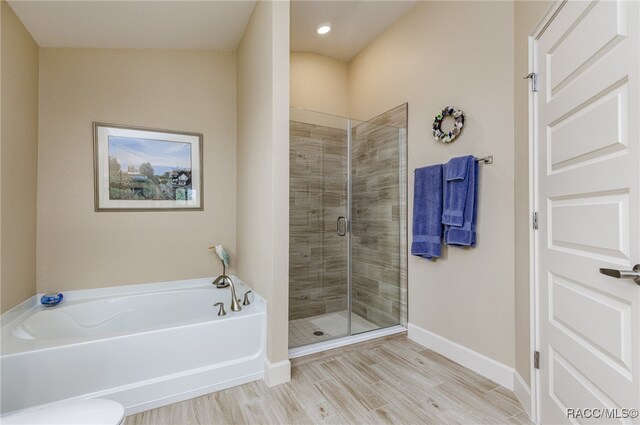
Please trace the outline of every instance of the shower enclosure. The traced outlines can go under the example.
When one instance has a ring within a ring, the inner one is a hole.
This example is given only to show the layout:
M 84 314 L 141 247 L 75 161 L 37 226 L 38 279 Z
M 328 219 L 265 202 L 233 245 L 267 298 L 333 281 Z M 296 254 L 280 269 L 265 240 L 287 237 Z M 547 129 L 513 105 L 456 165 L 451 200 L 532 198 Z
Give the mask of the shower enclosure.
M 289 344 L 292 348 L 406 323 L 406 305 L 406 103 L 367 122 L 294 108 L 290 112 L 290 233 Z

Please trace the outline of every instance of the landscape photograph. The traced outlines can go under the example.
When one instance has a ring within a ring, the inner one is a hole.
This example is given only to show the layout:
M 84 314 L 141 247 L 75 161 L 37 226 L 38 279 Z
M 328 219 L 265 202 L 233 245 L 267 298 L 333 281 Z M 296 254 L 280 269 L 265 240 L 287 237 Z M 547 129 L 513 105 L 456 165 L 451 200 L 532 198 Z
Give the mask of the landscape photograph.
M 108 141 L 109 171 L 109 200 L 176 200 L 181 201 L 193 199 L 192 182 L 192 147 L 190 143 L 116 136 L 109 136 Z

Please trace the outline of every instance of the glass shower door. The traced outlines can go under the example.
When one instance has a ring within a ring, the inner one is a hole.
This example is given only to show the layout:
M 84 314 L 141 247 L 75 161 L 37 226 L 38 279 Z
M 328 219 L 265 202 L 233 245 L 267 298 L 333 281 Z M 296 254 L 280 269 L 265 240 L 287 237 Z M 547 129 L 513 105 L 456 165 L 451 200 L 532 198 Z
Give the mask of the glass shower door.
M 401 318 L 406 309 L 406 269 L 406 128 L 380 124 L 379 119 L 389 123 L 406 121 L 406 105 L 390 111 L 373 122 L 365 122 L 309 111 L 292 108 L 290 114 L 290 228 L 289 348 L 297 347 L 401 324 Z
M 292 108 L 290 112 L 290 191 L 289 342 L 290 348 L 350 335 L 349 246 L 348 215 L 349 119 Z
M 403 128 L 383 125 L 372 122 L 353 122 L 352 128 L 351 177 L 352 192 L 351 203 L 351 308 L 352 312 L 351 335 L 400 324 L 402 305 L 406 305 L 406 301 L 401 299 L 401 284 L 406 238 L 406 216 L 405 191 L 406 171 L 403 137 L 406 133 Z

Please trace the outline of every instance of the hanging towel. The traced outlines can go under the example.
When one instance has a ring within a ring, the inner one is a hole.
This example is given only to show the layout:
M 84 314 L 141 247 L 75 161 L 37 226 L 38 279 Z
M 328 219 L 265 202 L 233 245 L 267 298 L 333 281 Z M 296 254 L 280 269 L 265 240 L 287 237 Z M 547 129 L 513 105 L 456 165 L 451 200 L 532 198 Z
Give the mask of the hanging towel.
M 452 159 L 445 165 L 444 202 L 442 221 L 445 226 L 445 241 L 448 245 L 475 246 L 478 192 L 478 162 L 474 156 L 466 156 Z
M 411 254 L 425 258 L 438 258 L 441 254 L 441 242 L 443 231 L 441 219 L 442 215 L 443 185 L 443 164 L 429 166 L 415 169 L 414 195 L 413 218 L 413 238 L 411 248 Z
M 462 226 L 464 222 L 464 213 L 467 197 L 467 193 L 469 181 L 467 177 L 470 162 L 475 159 L 471 156 L 464 156 L 451 159 L 444 166 L 444 178 L 445 176 L 442 222 L 445 225 Z

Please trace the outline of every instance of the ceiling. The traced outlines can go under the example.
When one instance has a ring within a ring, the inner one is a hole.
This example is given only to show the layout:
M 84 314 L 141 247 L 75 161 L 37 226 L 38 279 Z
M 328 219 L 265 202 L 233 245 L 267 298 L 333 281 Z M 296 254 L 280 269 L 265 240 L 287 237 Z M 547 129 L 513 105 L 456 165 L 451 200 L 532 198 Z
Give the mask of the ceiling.
M 313 52 L 329 56 L 344 61 L 349 61 L 403 15 L 407 13 L 418 1 L 359 1 L 293 0 L 291 4 L 291 50 L 301 52 Z M 322 23 L 330 23 L 333 29 L 328 34 L 321 36 L 316 33 L 316 28 Z
M 136 48 L 197 49 L 233 50 L 238 46 L 255 5 L 255 0 L 229 0 L 225 1 L 203 0 L 142 0 L 126 1 L 104 0 L 100 1 L 86 0 L 8 0 L 12 8 L 41 47 Z M 418 2 L 401 0 L 374 1 L 370 0 L 353 1 L 295 0 L 291 2 L 291 51 L 317 52 L 345 61 L 350 60 Z M 316 34 L 316 27 L 323 23 L 330 23 L 333 31 L 323 36 Z
M 201 49 L 232 50 L 238 46 L 256 1 L 190 1 L 186 0 L 140 1 L 43 1 L 9 0 L 9 4 L 36 41 L 42 47 L 138 48 Z

